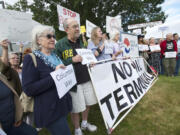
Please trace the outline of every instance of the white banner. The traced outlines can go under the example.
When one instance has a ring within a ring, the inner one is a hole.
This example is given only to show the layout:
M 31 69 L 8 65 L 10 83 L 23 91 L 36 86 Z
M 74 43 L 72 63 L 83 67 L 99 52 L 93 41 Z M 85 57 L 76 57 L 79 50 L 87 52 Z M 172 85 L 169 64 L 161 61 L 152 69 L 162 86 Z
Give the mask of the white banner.
M 135 35 L 123 33 L 121 34 L 121 38 L 123 45 L 123 49 L 122 47 L 123 51 L 123 56 L 126 57 L 139 57 L 138 43 L 137 36 Z
M 119 16 L 114 17 L 106 16 L 106 32 L 109 33 L 115 29 L 119 31 L 121 30 L 121 16 L 117 15 Z
M 73 67 L 72 65 L 67 65 L 65 69 L 61 69 L 61 68 L 55 71 L 50 73 L 55 83 L 57 90 L 59 98 L 62 98 L 73 86 L 77 83 Z
M 151 51 L 151 52 L 156 51 L 160 51 L 161 50 L 160 45 L 151 45 L 149 46 Z
M 174 51 L 172 52 L 165 52 L 165 58 L 176 58 L 177 53 Z
M 136 24 L 128 25 L 128 29 L 134 29 L 141 28 L 149 26 L 154 26 L 162 24 L 162 21 L 158 21 L 154 22 L 150 22 L 146 23 Z
M 3 39 L 8 39 L 12 42 L 30 42 L 31 40 L 31 32 L 33 27 L 32 20 L 32 15 L 27 13 L 15 11 L 14 10 L 0 9 L 0 41 L 5 40 Z
M 128 109 L 136 104 L 145 94 L 148 91 L 152 85 L 152 83 L 155 78 L 151 75 L 147 73 L 144 67 L 144 63 L 143 58 L 134 58 L 132 59 L 124 60 L 112 61 L 101 64 L 98 64 L 91 68 L 90 69 L 89 71 L 91 78 L 95 91 L 101 111 L 107 128 L 112 129 L 112 128 L 120 113 Z
M 74 18 L 78 23 L 80 27 L 80 15 L 77 13 L 66 8 L 59 5 L 57 5 L 58 18 L 59 22 L 59 30 L 64 31 L 63 24 L 63 23 L 66 18 Z
M 82 63 L 82 65 L 88 64 L 92 62 L 97 62 L 97 60 L 94 55 L 92 51 L 89 49 L 76 49 L 76 52 L 83 58 Z
M 91 36 L 91 32 L 94 27 L 98 27 L 96 25 L 87 20 L 86 21 L 86 36 L 90 38 Z
M 148 51 L 149 49 L 148 45 L 140 44 L 137 46 L 139 47 L 139 51 Z

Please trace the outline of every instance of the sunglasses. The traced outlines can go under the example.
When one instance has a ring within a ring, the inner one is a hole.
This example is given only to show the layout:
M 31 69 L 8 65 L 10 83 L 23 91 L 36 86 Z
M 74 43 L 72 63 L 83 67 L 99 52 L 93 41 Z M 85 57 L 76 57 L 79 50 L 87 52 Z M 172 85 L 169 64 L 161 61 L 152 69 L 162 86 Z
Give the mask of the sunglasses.
M 54 35 L 48 34 L 45 36 L 49 39 L 54 38 L 55 40 L 56 36 Z

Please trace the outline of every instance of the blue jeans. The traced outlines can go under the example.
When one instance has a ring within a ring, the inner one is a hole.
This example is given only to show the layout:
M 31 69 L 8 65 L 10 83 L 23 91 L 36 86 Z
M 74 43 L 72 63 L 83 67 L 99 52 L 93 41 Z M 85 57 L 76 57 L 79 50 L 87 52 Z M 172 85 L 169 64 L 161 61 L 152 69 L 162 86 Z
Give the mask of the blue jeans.
M 179 72 L 180 64 L 180 53 L 178 53 L 176 62 L 176 66 L 174 75 L 177 76 Z
M 35 128 L 32 127 L 24 122 L 22 122 L 22 124 L 18 127 L 14 127 L 14 126 L 9 129 L 6 131 L 7 135 L 38 135 L 38 134 Z
M 46 128 L 50 131 L 51 135 L 71 135 L 69 127 L 67 121 L 67 117 L 65 116 L 60 118 L 59 119 L 52 123 L 48 126 Z

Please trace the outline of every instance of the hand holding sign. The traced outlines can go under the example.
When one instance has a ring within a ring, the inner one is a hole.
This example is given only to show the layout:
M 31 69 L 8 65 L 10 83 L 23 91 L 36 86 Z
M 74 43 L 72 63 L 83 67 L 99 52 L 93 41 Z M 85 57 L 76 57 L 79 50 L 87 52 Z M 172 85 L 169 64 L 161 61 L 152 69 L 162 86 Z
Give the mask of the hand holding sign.
M 82 63 L 83 65 L 88 64 L 93 62 L 97 62 L 97 60 L 91 50 L 87 49 L 76 49 L 77 53 L 81 56 L 82 60 Z
M 70 65 L 68 66 L 64 69 L 60 68 L 57 70 L 53 72 L 50 73 L 55 83 L 57 90 L 59 98 L 62 98 L 73 86 L 77 83 L 73 67 L 74 66 Z M 60 65 L 58 66 L 60 67 Z
M 72 61 L 75 63 L 82 62 L 82 57 L 79 55 L 75 55 L 77 56 L 72 57 Z
M 67 67 L 62 64 L 58 64 L 60 65 L 57 65 L 55 70 L 57 70 L 61 68 L 64 69 Z

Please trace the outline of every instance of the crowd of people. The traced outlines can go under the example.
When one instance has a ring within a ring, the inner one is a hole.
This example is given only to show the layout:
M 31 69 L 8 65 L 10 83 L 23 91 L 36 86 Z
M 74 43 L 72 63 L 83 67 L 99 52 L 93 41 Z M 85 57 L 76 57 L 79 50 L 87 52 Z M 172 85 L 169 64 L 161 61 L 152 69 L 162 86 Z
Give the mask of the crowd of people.
M 90 49 L 98 61 L 110 59 L 114 60 L 123 57 L 122 50 L 119 41 L 120 35 L 119 31 L 114 30 L 114 31 L 110 33 L 110 40 L 105 33 L 103 34 L 100 27 L 95 27 L 91 33 L 91 37 L 87 42 L 83 34 L 83 40 L 80 39 L 80 31 L 78 22 L 72 18 L 67 18 L 64 22 L 63 26 L 67 36 L 61 39 L 55 44 L 55 31 L 53 27 L 41 25 L 35 27 L 32 31 L 32 47 L 24 50 L 24 53 L 20 53 L 20 58 L 17 53 L 8 53 L 8 48 L 9 42 L 7 39 L 0 42 L 2 49 L 2 55 L 0 61 L 0 87 L 1 91 L 0 98 L 0 128 L 9 135 L 37 135 L 39 130 L 42 128 L 46 128 L 53 135 L 72 135 L 68 125 L 67 118 L 68 114 L 70 114 L 74 129 L 74 135 L 83 135 L 83 130 L 87 130 L 94 133 L 97 129 L 97 126 L 91 123 L 88 118 L 88 114 L 91 106 L 96 104 L 97 100 L 93 88 L 88 71 L 87 66 L 81 64 L 82 60 L 81 56 L 77 54 L 76 49 L 85 48 Z M 161 50 L 152 52 L 153 51 L 141 51 L 140 56 L 144 57 L 152 68 L 159 73 L 164 73 L 168 76 L 178 75 L 180 63 L 180 46 L 178 34 L 167 34 L 166 39 L 164 40 L 160 39 L 157 43 L 153 37 L 148 40 L 145 40 L 143 35 L 138 35 L 138 44 L 145 44 L 149 46 L 160 44 Z M 56 86 L 50 73 L 61 68 L 64 69 L 69 64 L 73 65 L 77 82 L 77 84 L 66 94 L 60 99 L 58 95 Z M 177 52 L 177 58 L 165 58 L 165 52 Z M 105 47 L 109 46 L 113 47 L 112 52 L 106 52 Z M 79 117 L 81 113 L 82 118 Z M 26 98 L 27 102 L 25 101 L 24 98 Z

